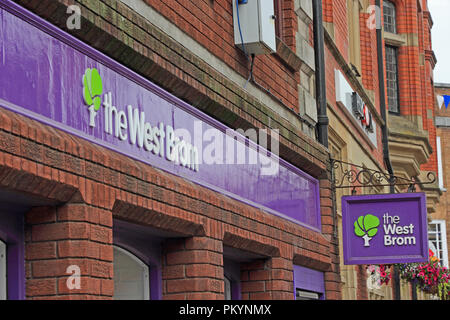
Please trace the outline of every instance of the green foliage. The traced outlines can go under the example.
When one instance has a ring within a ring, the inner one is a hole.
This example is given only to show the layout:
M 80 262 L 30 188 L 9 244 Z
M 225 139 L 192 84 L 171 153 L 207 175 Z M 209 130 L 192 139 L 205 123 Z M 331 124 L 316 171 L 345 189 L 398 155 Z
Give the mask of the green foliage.
M 446 282 L 444 282 L 438 284 L 438 290 L 439 296 L 441 300 L 448 300 L 449 298 L 450 287 L 450 283 Z
M 363 216 L 361 216 L 355 221 L 354 226 L 354 231 L 357 236 L 362 237 L 366 235 L 366 234 L 370 237 L 372 237 L 376 235 L 378 230 L 377 228 L 380 224 L 380 220 L 375 216 L 370 214 Z
M 100 107 L 101 103 L 101 94 L 103 93 L 102 82 L 101 78 L 97 69 L 95 68 L 87 68 L 83 77 L 83 97 L 86 104 L 90 106 L 93 105 L 95 110 L 98 111 Z
M 435 294 L 439 294 L 440 299 L 444 300 L 449 299 L 450 282 L 449 284 L 450 276 L 449 269 L 440 265 L 439 260 L 430 249 L 429 251 L 429 261 L 425 263 L 419 263 L 399 264 L 397 265 L 402 278 L 417 284 L 417 288 L 425 292 Z

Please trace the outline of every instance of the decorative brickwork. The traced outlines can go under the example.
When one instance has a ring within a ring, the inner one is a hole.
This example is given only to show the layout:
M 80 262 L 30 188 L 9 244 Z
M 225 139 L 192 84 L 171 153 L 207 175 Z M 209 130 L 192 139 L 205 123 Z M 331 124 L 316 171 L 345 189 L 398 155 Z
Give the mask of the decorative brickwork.
M 203 277 L 202 268 L 217 270 L 217 280 L 222 271 L 221 244 L 226 233 L 239 235 L 234 241 L 225 239 L 227 244 L 242 249 L 241 241 L 246 244 L 245 249 L 268 255 L 280 255 L 287 265 L 283 269 L 292 270 L 293 251 L 305 261 L 311 257 L 322 262 L 308 266 L 324 268 L 338 273 L 335 243 L 331 242 L 333 229 L 329 181 L 321 183 L 323 194 L 321 201 L 324 210 L 323 235 L 263 212 L 259 210 L 130 159 L 8 111 L 2 109 L 1 118 L 0 151 L 1 185 L 43 198 L 52 197 L 60 202 L 73 201 L 63 205 L 36 208 L 27 213 L 26 244 L 27 298 L 111 298 L 112 266 L 112 217 L 154 227 L 184 235 L 188 239 L 171 241 L 165 245 L 163 298 L 222 297 L 223 287 L 219 280 L 213 281 L 214 291 Z M 67 267 L 72 264 L 81 265 L 81 291 L 69 291 L 64 286 L 69 275 L 65 273 Z M 294 298 L 286 293 L 291 289 L 287 283 L 279 290 L 277 281 L 273 284 L 269 281 L 268 288 L 273 298 Z M 9 178 L 16 171 L 19 167 L 21 175 L 30 179 L 28 185 L 13 184 Z M 198 291 L 187 291 L 185 279 L 190 281 L 189 287 L 194 283 Z M 33 145 L 34 153 L 16 146 L 13 141 L 19 146 Z M 331 285 L 329 291 L 330 297 L 339 298 Z M 274 257 L 264 262 L 273 269 Z M 328 281 L 334 282 L 336 277 L 331 277 Z M 52 153 L 52 157 L 45 156 Z

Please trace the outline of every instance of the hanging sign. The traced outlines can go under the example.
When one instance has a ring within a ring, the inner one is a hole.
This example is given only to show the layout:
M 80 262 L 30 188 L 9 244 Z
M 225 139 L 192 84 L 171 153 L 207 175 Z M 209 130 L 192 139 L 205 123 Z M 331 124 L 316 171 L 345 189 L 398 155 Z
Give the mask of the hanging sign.
M 342 212 L 344 263 L 348 265 L 357 264 L 381 264 L 402 263 L 423 262 L 428 261 L 428 245 L 426 199 L 424 193 L 408 193 L 406 194 L 392 194 L 349 196 L 342 197 Z

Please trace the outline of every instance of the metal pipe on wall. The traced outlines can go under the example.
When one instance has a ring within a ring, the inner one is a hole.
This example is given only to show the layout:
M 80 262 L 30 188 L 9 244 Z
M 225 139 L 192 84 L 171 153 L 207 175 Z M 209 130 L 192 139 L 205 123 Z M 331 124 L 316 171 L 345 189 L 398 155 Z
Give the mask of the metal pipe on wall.
M 321 144 L 328 148 L 328 128 L 329 120 L 327 116 L 326 90 L 325 71 L 324 46 L 324 36 L 322 12 L 322 0 L 313 0 L 313 18 L 314 40 L 314 47 L 316 75 L 316 99 L 318 106 L 318 121 L 317 125 L 318 139 Z

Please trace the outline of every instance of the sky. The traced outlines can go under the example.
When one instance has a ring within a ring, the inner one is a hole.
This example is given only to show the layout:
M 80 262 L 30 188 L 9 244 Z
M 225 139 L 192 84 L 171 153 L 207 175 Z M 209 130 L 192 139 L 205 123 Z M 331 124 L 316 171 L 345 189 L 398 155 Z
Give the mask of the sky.
M 449 14 L 450 10 L 450 0 L 428 0 L 428 7 L 434 23 L 432 30 L 432 48 L 436 56 L 438 62 L 434 70 L 434 83 L 446 83 L 450 84 L 450 18 Z

